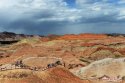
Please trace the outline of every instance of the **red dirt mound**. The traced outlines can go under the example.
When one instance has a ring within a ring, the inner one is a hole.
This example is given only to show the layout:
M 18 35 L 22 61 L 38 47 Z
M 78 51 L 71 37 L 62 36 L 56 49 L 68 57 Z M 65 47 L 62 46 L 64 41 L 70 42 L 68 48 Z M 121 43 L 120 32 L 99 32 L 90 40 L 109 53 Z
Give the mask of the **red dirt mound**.
M 0 82 L 1 83 L 90 83 L 90 82 L 86 80 L 82 80 L 75 76 L 67 70 L 60 67 L 56 68 L 52 68 L 45 71 L 39 71 L 33 72 L 35 71 L 21 70 L 13 70 L 5 72 L 0 72 L 0 76 L 2 76 L 4 77 L 1 77 Z M 25 75 L 24 73 L 25 71 Z
M 107 38 L 107 36 L 103 34 L 81 34 L 77 35 L 71 34 L 69 35 L 65 35 L 58 38 L 58 39 L 62 40 L 61 39 L 67 40 L 71 40 L 84 39 L 102 39 Z
M 44 81 L 46 81 L 43 83 L 89 83 L 89 81 L 84 80 L 80 80 L 79 78 L 75 76 L 67 70 L 62 68 L 52 68 L 54 69 L 50 69 L 48 72 L 49 75 L 48 75 Z

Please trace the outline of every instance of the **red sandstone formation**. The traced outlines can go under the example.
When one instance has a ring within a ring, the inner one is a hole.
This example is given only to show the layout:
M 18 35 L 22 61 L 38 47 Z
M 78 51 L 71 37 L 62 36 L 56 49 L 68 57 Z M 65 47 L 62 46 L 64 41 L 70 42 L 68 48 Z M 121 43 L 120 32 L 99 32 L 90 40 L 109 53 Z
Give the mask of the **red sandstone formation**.
M 87 39 L 102 39 L 107 38 L 107 36 L 102 34 L 81 34 L 77 35 L 71 34 L 73 35 L 65 35 L 58 38 L 58 39 L 71 40 L 75 40 L 79 39 L 77 40 L 84 39 L 82 40 Z

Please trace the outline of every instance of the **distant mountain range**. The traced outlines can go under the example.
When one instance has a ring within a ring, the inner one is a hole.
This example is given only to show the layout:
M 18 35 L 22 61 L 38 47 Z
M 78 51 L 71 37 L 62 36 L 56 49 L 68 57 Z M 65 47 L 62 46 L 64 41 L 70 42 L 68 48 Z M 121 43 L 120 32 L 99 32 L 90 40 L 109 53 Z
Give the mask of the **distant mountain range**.
M 22 34 L 18 34 L 11 32 L 0 32 L 0 41 L 12 41 L 19 40 L 23 38 L 32 37 L 36 35 L 28 35 Z M 113 33 L 109 34 L 106 34 L 104 35 L 116 37 L 117 36 L 125 36 L 125 34 Z M 49 38 L 58 37 L 60 35 L 47 35 L 49 36 L 45 36 Z M 44 36 L 37 35 L 37 36 L 44 37 Z
M 33 37 L 33 35 L 28 35 L 22 34 L 18 34 L 11 32 L 0 32 L 0 41 L 12 41 L 19 40 L 23 38 L 29 37 Z
M 109 36 L 115 36 L 113 37 L 120 36 L 125 36 L 125 34 L 113 33 L 109 34 L 105 34 Z

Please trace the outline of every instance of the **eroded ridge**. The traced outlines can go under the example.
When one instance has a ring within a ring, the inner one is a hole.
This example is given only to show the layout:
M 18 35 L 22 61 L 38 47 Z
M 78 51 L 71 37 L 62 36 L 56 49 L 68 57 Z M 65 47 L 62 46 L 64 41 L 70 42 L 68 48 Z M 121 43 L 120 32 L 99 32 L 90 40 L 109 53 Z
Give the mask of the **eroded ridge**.
M 0 71 L 14 70 L 14 69 L 29 69 L 29 70 L 38 71 L 41 70 L 43 71 L 54 67 L 56 67 L 60 65 L 60 66 L 64 66 L 65 67 L 65 63 L 62 60 L 61 58 L 56 58 L 56 57 L 42 57 L 41 59 L 43 59 L 43 60 L 46 58 L 47 59 L 48 58 L 48 59 L 53 59 L 54 60 L 53 62 L 49 63 L 48 64 L 44 65 L 44 67 L 43 66 L 41 67 L 40 66 L 38 67 L 38 66 L 29 66 L 29 65 L 27 65 L 24 63 L 24 60 L 27 60 L 32 58 L 32 59 L 39 58 L 39 57 L 30 57 L 30 58 L 27 58 L 23 60 L 17 60 L 16 62 L 10 64 L 2 64 L 0 65 Z M 36 59 L 36 62 L 37 62 L 37 59 Z M 40 64 L 42 64 L 41 62 Z M 55 59 L 55 60 L 54 59 Z
M 82 79 L 95 80 L 95 79 L 98 80 L 102 80 L 110 82 L 122 82 L 120 81 L 125 80 L 124 77 L 125 79 L 125 58 L 114 59 L 112 58 L 107 58 L 102 60 L 96 61 L 87 66 L 80 69 L 76 74 L 76 75 Z

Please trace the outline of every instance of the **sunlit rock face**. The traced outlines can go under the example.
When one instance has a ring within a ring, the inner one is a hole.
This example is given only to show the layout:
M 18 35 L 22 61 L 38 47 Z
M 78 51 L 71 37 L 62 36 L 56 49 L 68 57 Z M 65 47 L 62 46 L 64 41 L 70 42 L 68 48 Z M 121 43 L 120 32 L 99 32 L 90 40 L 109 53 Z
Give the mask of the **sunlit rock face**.
M 82 79 L 91 79 L 89 80 L 94 79 L 99 79 L 108 81 L 117 82 L 122 80 L 125 76 L 125 58 L 115 59 L 111 58 L 107 58 L 102 60 L 96 61 L 87 66 L 82 68 L 76 73 L 78 77 L 80 77 Z

